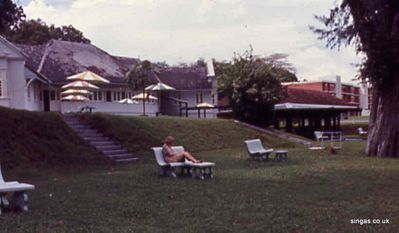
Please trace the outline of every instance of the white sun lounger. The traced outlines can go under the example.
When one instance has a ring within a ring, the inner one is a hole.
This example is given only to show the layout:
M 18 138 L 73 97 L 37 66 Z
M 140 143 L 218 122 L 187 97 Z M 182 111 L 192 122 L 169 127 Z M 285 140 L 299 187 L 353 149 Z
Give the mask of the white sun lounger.
M 7 194 L 9 193 L 13 193 L 12 201 L 11 203 L 14 208 L 18 210 L 27 211 L 28 211 L 28 195 L 27 191 L 32 190 L 36 187 L 35 186 L 30 184 L 22 183 L 16 182 L 18 181 L 5 182 L 3 178 L 1 170 L 1 165 L 0 168 L 0 215 L 1 213 L 3 208 L 8 208 L 10 204 L 7 198 Z
M 369 133 L 368 132 L 363 130 L 363 128 L 359 127 L 358 130 L 359 135 L 361 136 L 365 136 Z
M 245 143 L 247 147 L 248 155 L 249 153 L 250 157 L 256 160 L 263 161 L 265 161 L 269 159 L 269 155 L 275 150 L 271 149 L 266 149 L 264 148 L 260 139 L 253 139 L 251 140 L 246 140 Z
M 212 162 L 193 163 L 189 161 L 181 162 L 167 163 L 164 159 L 162 152 L 162 147 L 153 147 L 152 149 L 154 152 L 157 162 L 161 169 L 161 176 L 170 176 L 176 179 L 179 169 L 180 171 L 180 175 L 186 175 L 184 174 L 190 175 L 194 178 L 198 178 L 202 180 L 206 178 L 213 179 L 213 168 L 216 164 Z M 184 152 L 184 147 L 180 146 L 171 147 L 175 153 Z

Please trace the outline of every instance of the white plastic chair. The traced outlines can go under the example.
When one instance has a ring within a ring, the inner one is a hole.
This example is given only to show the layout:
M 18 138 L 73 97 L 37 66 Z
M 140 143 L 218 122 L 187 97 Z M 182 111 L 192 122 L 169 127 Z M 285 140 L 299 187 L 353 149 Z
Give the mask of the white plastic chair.
M 35 186 L 30 184 L 22 183 L 16 182 L 18 181 L 5 182 L 2 174 L 1 167 L 0 165 L 0 215 L 2 211 L 2 208 L 8 208 L 9 206 L 9 202 L 7 198 L 7 193 L 13 193 L 13 197 L 11 202 L 15 209 L 20 210 L 27 212 L 28 210 L 28 195 L 27 191 L 32 190 L 36 187 Z
M 249 154 L 251 158 L 256 159 L 254 160 L 264 161 L 269 159 L 269 156 L 274 150 L 270 148 L 266 149 L 264 148 L 260 139 L 253 139 L 251 140 L 246 140 L 245 143 L 247 147 L 248 154 Z

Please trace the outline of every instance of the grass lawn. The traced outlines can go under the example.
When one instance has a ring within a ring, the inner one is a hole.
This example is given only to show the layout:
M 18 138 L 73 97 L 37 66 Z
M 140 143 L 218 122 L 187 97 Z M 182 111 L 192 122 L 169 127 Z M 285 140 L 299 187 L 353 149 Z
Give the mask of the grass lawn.
M 41 167 L 54 168 L 81 167 L 86 165 L 95 163 L 101 165 L 107 162 L 99 156 L 97 151 L 89 146 L 81 139 L 64 123 L 60 115 L 56 113 L 30 112 L 30 111 L 17 110 L 0 107 L 0 127 L 1 131 L 0 138 L 0 163 L 2 168 L 8 168 Z
M 156 117 L 158 118 L 142 117 L 116 116 L 104 114 L 89 114 L 85 115 L 80 115 L 81 119 L 95 128 L 98 129 L 106 135 L 119 141 L 132 152 L 139 155 L 148 153 L 149 149 L 155 145 L 161 146 L 165 137 L 172 134 L 176 139 L 176 144 L 183 144 L 187 150 L 194 152 L 213 150 L 228 148 L 239 147 L 243 145 L 245 139 L 259 138 L 268 146 L 295 147 L 293 143 L 244 127 L 230 120 L 210 119 L 193 119 L 173 117 Z
M 0 216 L 0 232 L 160 232 L 330 232 L 397 232 L 399 212 L 399 160 L 370 158 L 363 155 L 364 142 L 344 143 L 344 148 L 338 155 L 331 155 L 326 152 L 308 150 L 301 148 L 290 148 L 288 163 L 261 163 L 248 160 L 245 148 L 241 147 L 236 149 L 196 152 L 197 157 L 216 162 L 215 179 L 210 181 L 193 180 L 189 178 L 175 179 L 158 177 L 158 169 L 152 155 L 145 156 L 138 164 L 122 166 L 90 169 L 70 172 L 56 172 L 52 170 L 26 170 L 7 179 L 13 178 L 34 183 L 37 188 L 30 195 L 30 212 L 26 214 L 6 213 Z M 350 225 L 351 218 L 390 218 L 390 224 L 382 225 Z

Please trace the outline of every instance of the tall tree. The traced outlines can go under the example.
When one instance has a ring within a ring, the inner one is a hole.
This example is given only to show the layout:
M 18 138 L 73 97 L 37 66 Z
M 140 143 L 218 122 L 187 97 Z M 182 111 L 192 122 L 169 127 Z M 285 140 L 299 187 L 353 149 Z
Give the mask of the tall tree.
M 274 105 L 286 95 L 282 87 L 275 68 L 263 58 L 252 55 L 252 51 L 249 51 L 242 55 L 234 57 L 233 62 L 228 62 L 216 63 L 215 71 L 218 78 L 219 92 L 223 95 L 228 97 L 235 116 L 241 120 L 259 125 L 267 126 L 271 124 L 273 119 L 273 113 Z
M 150 61 L 146 60 L 143 61 L 138 63 L 131 68 L 126 74 L 126 80 L 128 84 L 133 90 L 137 90 L 141 89 L 142 90 L 143 98 L 143 113 L 144 117 L 146 115 L 145 108 L 145 103 L 146 99 L 148 99 L 149 94 L 145 92 L 146 85 L 147 86 L 151 84 L 151 78 L 156 72 L 153 66 Z
M 25 15 L 21 6 L 17 6 L 12 0 L 0 0 L 0 33 L 3 35 L 18 24 L 25 19 Z
M 16 43 L 31 44 L 42 44 L 46 43 L 52 39 L 68 41 L 83 43 L 90 43 L 90 40 L 84 37 L 83 33 L 75 28 L 71 25 L 67 26 L 56 27 L 53 25 L 48 26 L 45 22 L 40 19 L 35 20 L 21 21 L 7 33 L 7 38 L 11 41 Z
M 369 133 L 366 150 L 366 153 L 371 156 L 388 157 L 399 157 L 399 90 L 399 4 L 397 0 L 342 0 L 341 4 L 332 9 L 328 16 L 315 16 L 324 24 L 325 28 L 310 28 L 314 31 L 319 34 L 319 38 L 327 40 L 327 46 L 332 48 L 338 47 L 343 43 L 347 45 L 352 44 L 356 45 L 357 51 L 365 55 L 365 58 L 361 67 L 359 78 L 371 83 L 373 88 L 373 94 L 371 112 L 369 120 Z

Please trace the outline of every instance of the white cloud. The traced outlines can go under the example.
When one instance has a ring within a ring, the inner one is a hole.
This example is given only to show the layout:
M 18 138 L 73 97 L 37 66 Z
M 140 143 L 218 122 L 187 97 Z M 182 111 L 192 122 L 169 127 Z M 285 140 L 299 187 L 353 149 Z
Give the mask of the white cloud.
M 219 60 L 231 59 L 234 52 L 242 52 L 248 49 L 251 43 L 256 54 L 268 54 L 276 52 L 286 53 L 290 55 L 289 60 L 297 67 L 299 76 L 308 79 L 316 79 L 321 76 L 332 74 L 341 74 L 344 80 L 348 81 L 355 75 L 356 71 L 350 64 L 358 61 L 352 47 L 339 51 L 331 51 L 323 47 L 323 42 L 317 40 L 315 35 L 308 29 L 308 24 L 318 24 L 313 18 L 314 14 L 325 14 L 336 0 L 156 0 L 76 0 L 72 1 L 58 0 L 56 5 L 50 4 L 48 0 L 34 0 L 24 7 L 29 18 L 41 18 L 47 22 L 59 25 L 71 24 L 83 32 L 93 43 L 111 54 L 137 57 L 170 63 L 191 62 L 201 57 L 207 58 L 214 57 Z

